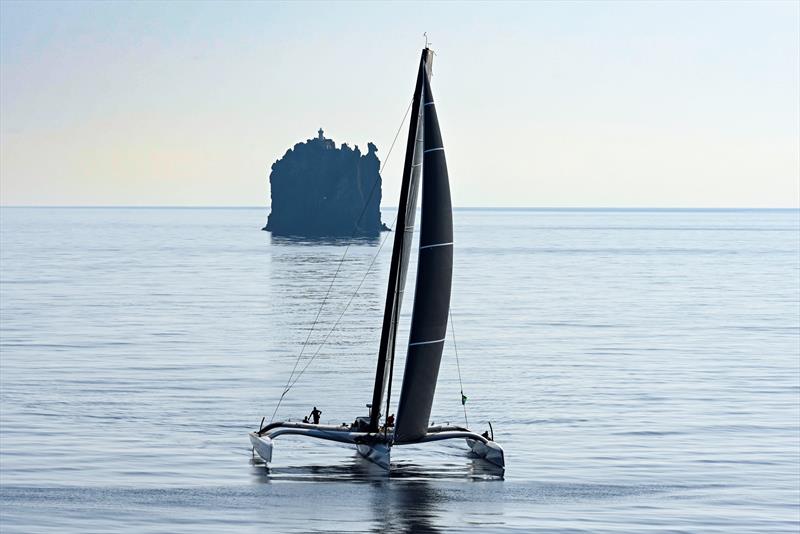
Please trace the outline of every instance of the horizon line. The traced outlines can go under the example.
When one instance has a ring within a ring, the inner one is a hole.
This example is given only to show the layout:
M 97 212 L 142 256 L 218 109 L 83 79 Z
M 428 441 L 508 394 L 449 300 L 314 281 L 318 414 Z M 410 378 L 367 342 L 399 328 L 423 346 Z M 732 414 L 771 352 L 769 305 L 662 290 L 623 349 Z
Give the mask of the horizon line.
M 694 207 L 676 206 L 653 207 L 649 206 L 493 206 L 454 206 L 452 210 L 497 210 L 554 211 L 676 211 L 748 211 L 763 210 L 800 211 L 800 206 L 769 207 L 759 206 Z M 222 209 L 269 210 L 272 206 L 222 205 L 107 205 L 102 204 L 94 205 L 70 205 L 66 204 L 46 205 L 33 204 L 29 205 L 21 204 L 8 205 L 0 204 L 0 209 L 141 209 Z M 380 210 L 397 210 L 396 206 L 380 206 Z

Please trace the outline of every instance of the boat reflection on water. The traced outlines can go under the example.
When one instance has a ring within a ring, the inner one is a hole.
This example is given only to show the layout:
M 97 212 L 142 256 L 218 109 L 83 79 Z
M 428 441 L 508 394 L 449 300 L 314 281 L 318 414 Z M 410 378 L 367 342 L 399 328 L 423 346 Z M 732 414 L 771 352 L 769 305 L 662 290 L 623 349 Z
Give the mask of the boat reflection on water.
M 266 464 L 257 454 L 250 459 L 250 463 L 254 466 L 254 474 L 259 482 L 268 483 L 280 481 L 286 481 L 299 482 L 303 481 L 316 482 L 367 482 L 384 480 L 388 477 L 386 471 L 372 463 L 355 456 L 352 461 L 347 463 L 274 467 Z
M 430 483 L 424 480 L 387 480 L 375 483 L 375 491 L 372 492 L 371 507 L 375 515 L 374 520 L 375 526 L 371 532 L 440 532 L 441 530 L 436 526 L 437 518 L 441 516 L 442 498 L 439 492 L 433 488 Z
M 418 464 L 407 462 L 392 462 L 392 469 L 388 471 L 365 459 L 355 453 L 349 463 L 271 467 L 256 455 L 249 460 L 254 469 L 253 473 L 259 482 L 268 483 L 275 481 L 353 482 L 358 483 L 398 484 L 402 483 L 423 482 L 427 480 L 503 480 L 505 470 L 479 458 L 466 457 L 462 463 L 452 459 L 446 463 L 440 463 L 435 466 Z
M 304 482 L 314 484 L 314 495 L 330 495 L 334 492 L 345 503 L 349 502 L 348 496 L 357 495 L 368 499 L 368 505 L 352 511 L 356 515 L 376 526 L 368 532 L 445 532 L 445 518 L 453 498 L 449 483 L 467 480 L 486 481 L 495 487 L 490 481 L 502 481 L 504 470 L 480 459 L 465 457 L 460 461 L 453 459 L 435 466 L 400 461 L 392 464 L 392 468 L 389 472 L 355 453 L 349 461 L 337 464 L 304 465 L 269 467 L 256 455 L 251 461 L 256 482 L 275 485 L 275 490 L 282 492 L 287 491 L 282 483 L 289 482 L 294 489 Z M 321 515 L 331 513 L 324 505 L 311 519 L 318 520 Z M 307 490 L 293 489 L 301 493 Z M 350 484 L 350 489 L 341 486 Z

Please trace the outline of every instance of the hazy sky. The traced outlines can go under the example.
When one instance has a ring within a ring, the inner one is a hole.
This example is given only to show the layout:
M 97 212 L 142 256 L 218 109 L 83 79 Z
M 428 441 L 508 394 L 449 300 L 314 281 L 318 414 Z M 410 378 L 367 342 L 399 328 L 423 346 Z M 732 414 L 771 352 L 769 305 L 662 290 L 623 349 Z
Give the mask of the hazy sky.
M 313 136 L 321 125 L 333 140 L 362 146 L 373 140 L 384 158 L 411 96 L 423 32 L 427 30 L 436 51 L 434 85 L 456 206 L 517 206 L 794 207 L 800 204 L 800 2 L 452 3 L 238 3 L 1 2 L 0 11 L 0 203 L 9 205 L 266 205 L 269 168 L 292 144 Z M 400 141 L 384 174 L 384 205 L 396 204 L 404 143 Z

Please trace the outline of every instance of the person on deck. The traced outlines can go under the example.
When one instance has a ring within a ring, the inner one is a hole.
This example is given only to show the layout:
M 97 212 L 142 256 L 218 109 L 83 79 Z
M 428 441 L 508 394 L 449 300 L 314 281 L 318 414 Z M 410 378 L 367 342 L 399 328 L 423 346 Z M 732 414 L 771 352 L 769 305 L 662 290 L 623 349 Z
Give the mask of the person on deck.
M 316 406 L 314 406 L 309 416 L 312 420 L 315 425 L 319 424 L 320 420 L 320 417 L 322 413 L 320 410 L 318 410 Z
M 388 416 L 386 420 L 386 427 L 393 427 L 395 422 L 395 418 L 394 414 L 392 414 Z

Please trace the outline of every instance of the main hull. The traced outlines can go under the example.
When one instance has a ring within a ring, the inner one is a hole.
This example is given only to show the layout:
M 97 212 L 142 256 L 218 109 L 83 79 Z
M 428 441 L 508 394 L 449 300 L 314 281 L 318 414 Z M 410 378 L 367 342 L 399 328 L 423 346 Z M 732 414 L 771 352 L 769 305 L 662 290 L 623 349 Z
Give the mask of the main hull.
M 384 444 L 377 444 L 373 445 L 363 444 L 357 444 L 356 447 L 359 454 L 366 459 L 386 470 L 390 470 L 390 454 L 391 450 L 389 446 Z

